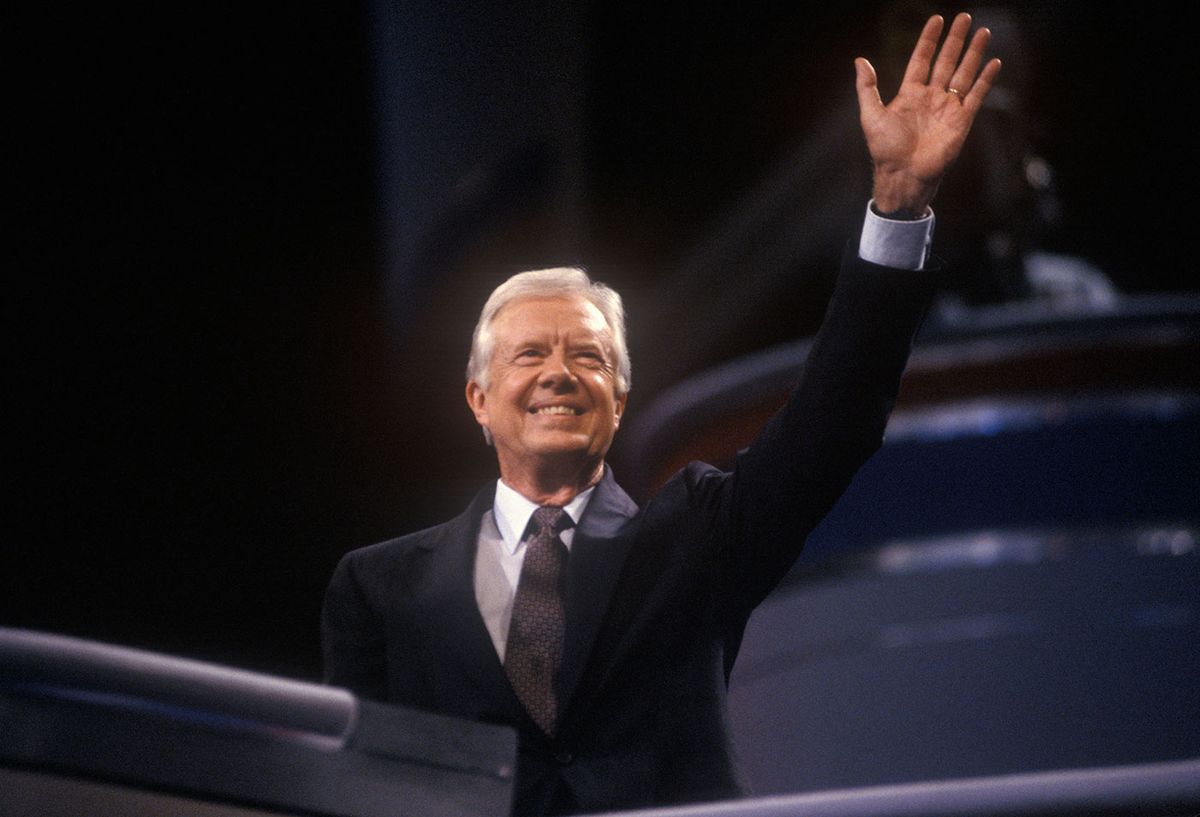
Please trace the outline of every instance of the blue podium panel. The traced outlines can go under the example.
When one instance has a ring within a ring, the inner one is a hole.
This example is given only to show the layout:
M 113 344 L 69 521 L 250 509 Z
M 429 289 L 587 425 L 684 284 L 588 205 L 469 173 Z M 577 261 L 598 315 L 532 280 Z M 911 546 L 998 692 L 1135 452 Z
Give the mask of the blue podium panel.
M 739 749 L 756 792 L 772 793 L 1069 768 L 1160 762 L 1200 756 L 1200 529 L 1180 524 L 1125 529 L 985 531 L 892 541 L 797 570 L 753 616 L 732 679 L 729 706 Z

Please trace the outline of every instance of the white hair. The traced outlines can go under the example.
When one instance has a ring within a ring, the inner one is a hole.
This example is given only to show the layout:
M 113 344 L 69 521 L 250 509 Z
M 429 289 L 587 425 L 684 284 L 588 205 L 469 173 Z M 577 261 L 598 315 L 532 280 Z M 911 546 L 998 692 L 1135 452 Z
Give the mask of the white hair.
M 491 329 L 494 319 L 504 306 L 519 299 L 565 296 L 580 296 L 592 303 L 602 314 L 610 330 L 612 350 L 615 366 L 615 390 L 618 396 L 628 393 L 631 386 L 631 366 L 627 349 L 624 310 L 620 295 L 605 284 L 592 281 L 583 269 L 571 267 L 562 267 L 523 272 L 513 275 L 495 289 L 485 303 L 473 333 L 471 349 L 466 372 L 467 381 L 473 380 L 486 390 L 488 386 L 489 368 L 494 348 L 494 339 Z

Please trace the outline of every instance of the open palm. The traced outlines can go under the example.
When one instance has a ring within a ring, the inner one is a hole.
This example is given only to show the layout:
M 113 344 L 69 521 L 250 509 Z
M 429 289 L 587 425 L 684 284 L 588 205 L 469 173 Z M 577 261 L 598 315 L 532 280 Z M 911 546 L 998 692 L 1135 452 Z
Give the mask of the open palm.
M 934 57 L 944 24 L 941 16 L 934 16 L 926 23 L 909 62 L 900 88 L 895 98 L 885 106 L 880 97 L 875 70 L 865 58 L 856 60 L 857 84 L 861 124 L 875 168 L 875 196 L 877 208 L 883 212 L 923 213 L 947 168 L 958 155 L 975 118 L 1000 69 L 1000 60 L 992 59 L 980 71 L 990 34 L 986 28 L 977 31 L 964 51 L 972 19 L 966 13 L 956 16 L 935 63 Z

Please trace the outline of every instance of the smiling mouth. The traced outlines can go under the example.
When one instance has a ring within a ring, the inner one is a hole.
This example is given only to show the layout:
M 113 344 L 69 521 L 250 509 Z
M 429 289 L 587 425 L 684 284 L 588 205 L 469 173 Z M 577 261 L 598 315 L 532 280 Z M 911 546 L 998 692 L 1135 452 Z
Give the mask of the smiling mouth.
M 531 407 L 528 411 L 532 414 L 541 415 L 550 415 L 577 416 L 583 414 L 582 409 L 575 408 L 563 405 L 554 405 L 552 406 Z

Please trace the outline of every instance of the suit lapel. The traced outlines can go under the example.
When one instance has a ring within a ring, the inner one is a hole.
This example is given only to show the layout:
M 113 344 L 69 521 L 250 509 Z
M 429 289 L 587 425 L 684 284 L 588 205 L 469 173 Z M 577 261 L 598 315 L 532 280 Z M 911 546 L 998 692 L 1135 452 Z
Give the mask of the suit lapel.
M 608 608 L 631 541 L 627 524 L 637 513 L 637 506 L 617 484 L 608 467 L 584 513 L 572 543 L 568 568 L 566 641 L 559 689 L 561 705 L 560 713 L 566 709 L 576 688 Z
M 436 674 L 435 682 L 483 696 L 484 710 L 523 720 L 529 718 L 508 681 L 478 609 L 474 587 L 474 565 L 480 518 L 493 506 L 494 483 L 479 494 L 465 512 L 448 523 L 421 547 L 426 550 L 427 570 L 409 586 L 425 618 L 421 626 L 427 631 L 434 665 L 444 669 Z M 570 702 L 603 622 L 631 542 L 627 522 L 637 514 L 637 506 L 616 483 L 607 467 L 575 533 L 568 565 L 566 640 L 560 686 L 560 718 Z
M 423 625 L 430 636 L 430 649 L 436 651 L 431 657 L 436 666 L 454 668 L 438 678 L 438 682 L 457 686 L 456 677 L 464 678 L 485 697 L 487 711 L 508 712 L 520 706 L 508 682 L 485 625 L 479 613 L 474 588 L 474 565 L 480 518 L 493 505 L 494 483 L 479 494 L 466 511 L 442 528 L 442 535 L 428 543 L 429 570 L 414 592 L 421 595 L 420 608 L 428 613 Z

